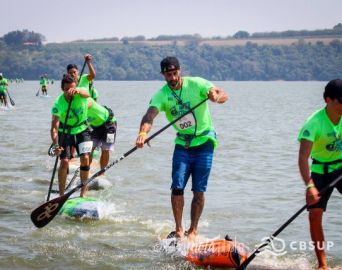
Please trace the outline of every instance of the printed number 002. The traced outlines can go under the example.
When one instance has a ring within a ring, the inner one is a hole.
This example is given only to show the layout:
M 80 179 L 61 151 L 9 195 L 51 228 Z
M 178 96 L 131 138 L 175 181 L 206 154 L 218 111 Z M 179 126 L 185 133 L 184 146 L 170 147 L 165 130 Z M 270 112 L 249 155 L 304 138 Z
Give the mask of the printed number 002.
M 184 129 L 192 126 L 191 123 L 191 121 L 186 121 L 188 122 L 181 123 L 180 126 L 181 129 Z

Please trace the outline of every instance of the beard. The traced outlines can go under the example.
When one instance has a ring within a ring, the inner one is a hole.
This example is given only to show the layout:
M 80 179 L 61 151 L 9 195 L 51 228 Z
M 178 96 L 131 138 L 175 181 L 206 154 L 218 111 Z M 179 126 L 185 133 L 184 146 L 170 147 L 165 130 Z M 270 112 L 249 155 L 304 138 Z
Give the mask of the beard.
M 171 80 L 166 83 L 170 86 L 170 87 L 174 89 L 175 88 L 179 85 L 180 79 L 176 80 Z

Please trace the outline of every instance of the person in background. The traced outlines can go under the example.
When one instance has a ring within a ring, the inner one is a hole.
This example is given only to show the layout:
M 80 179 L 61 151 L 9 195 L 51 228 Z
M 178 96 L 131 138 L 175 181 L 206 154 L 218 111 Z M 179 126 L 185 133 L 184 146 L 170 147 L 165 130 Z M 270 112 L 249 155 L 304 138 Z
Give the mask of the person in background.
M 67 74 L 62 78 L 61 86 L 63 93 L 55 101 L 52 108 L 52 118 L 50 134 L 55 152 L 60 158 L 60 166 L 58 171 L 59 189 L 60 197 L 64 194 L 69 162 L 71 156 L 70 149 L 72 146 L 76 148 L 78 153 L 80 156 L 80 177 L 82 182 L 85 182 L 89 178 L 90 162 L 90 155 L 92 148 L 92 142 L 89 128 L 87 124 L 88 106 L 88 100 L 89 94 L 87 90 L 82 88 L 76 88 L 76 80 L 71 76 Z M 82 186 L 80 194 L 81 197 L 85 196 L 87 190 L 87 186 Z M 71 101 L 71 105 L 69 115 L 66 121 L 67 110 Z M 62 133 L 64 129 L 64 135 Z
M 47 95 L 47 90 L 48 78 L 46 74 L 45 74 L 41 76 L 40 79 L 40 83 L 42 94 L 43 95 Z
M 8 106 L 7 95 L 8 80 L 5 78 L 4 78 L 2 73 L 0 73 L 0 97 L 1 103 L 5 105 L 6 107 Z
M 94 81 L 91 81 L 89 84 L 89 93 L 91 98 L 95 100 L 93 101 L 97 101 L 98 93 L 97 89 L 95 89 L 94 85 Z
M 67 73 L 73 77 L 76 81 L 78 87 L 86 88 L 89 93 L 91 89 L 91 85 L 90 83 L 95 79 L 96 75 L 95 69 L 94 68 L 92 64 L 92 57 L 90 54 L 86 54 L 84 57 L 89 70 L 89 74 L 83 74 L 80 78 L 79 75 L 79 71 L 77 65 L 73 64 L 69 64 L 67 67 Z
M 328 269 L 324 245 L 325 243 L 322 222 L 323 214 L 326 210 L 328 201 L 335 187 L 331 188 L 320 197 L 319 191 L 330 183 L 342 174 L 342 122 L 341 118 L 342 112 L 342 80 L 336 79 L 331 81 L 327 84 L 323 95 L 326 106 L 315 112 L 307 119 L 299 134 L 298 139 L 300 143 L 298 163 L 301 176 L 306 187 L 306 199 L 308 206 L 310 229 L 311 238 L 314 244 L 319 270 L 324 270 Z M 342 194 L 342 180 L 335 185 L 337 190 Z M 310 168 L 309 161 L 311 157 L 312 163 Z
M 192 177 L 192 187 L 193 197 L 191 205 L 191 224 L 187 231 L 189 240 L 195 240 L 198 224 L 205 202 L 204 192 L 206 191 L 209 176 L 212 164 L 213 154 L 214 149 L 217 145 L 217 141 L 208 106 L 208 102 L 206 102 L 192 112 L 180 119 L 174 126 L 177 132 L 176 143 L 173 155 L 172 168 L 171 201 L 173 213 L 175 221 L 175 230 L 174 235 L 178 238 L 183 238 L 185 233 L 182 224 L 182 219 L 184 203 L 184 190 L 191 174 Z M 160 62 L 161 70 L 161 74 L 167 83 L 151 98 L 148 110 L 142 119 L 138 136 L 136 140 L 136 145 L 139 149 L 143 147 L 149 131 L 151 130 L 153 121 L 159 112 L 165 112 L 166 118 L 170 122 L 182 115 L 191 108 L 207 98 L 213 102 L 221 104 L 227 101 L 228 97 L 226 93 L 221 89 L 215 86 L 211 82 L 199 77 L 182 77 L 179 61 L 176 57 L 167 57 Z
M 96 73 L 94 68 L 92 64 L 92 57 L 90 54 L 86 54 L 84 57 L 86 63 L 88 67 L 89 73 L 90 74 L 83 74 L 80 78 L 78 68 L 76 64 L 69 64 L 67 67 L 67 73 L 71 76 L 73 77 L 76 82 L 77 87 L 81 87 L 87 90 L 90 95 L 91 91 L 92 83 L 96 76 Z M 75 158 L 75 150 L 72 146 L 71 151 L 71 158 Z
M 108 165 L 110 157 L 110 151 L 114 151 L 114 147 L 116 135 L 117 125 L 117 121 L 112 110 L 106 107 L 99 104 L 90 97 L 88 100 L 88 122 L 91 126 L 92 130 L 91 135 L 93 142 L 93 147 L 92 152 L 97 148 L 101 148 L 100 165 L 101 169 L 105 168 Z

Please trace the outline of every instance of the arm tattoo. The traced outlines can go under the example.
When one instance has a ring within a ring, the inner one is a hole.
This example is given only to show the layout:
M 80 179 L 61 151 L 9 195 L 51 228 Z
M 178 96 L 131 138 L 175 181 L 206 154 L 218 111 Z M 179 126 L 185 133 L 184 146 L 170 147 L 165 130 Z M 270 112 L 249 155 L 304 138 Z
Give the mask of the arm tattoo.
M 154 119 L 157 115 L 158 113 L 158 109 L 154 107 L 149 107 L 146 113 L 143 117 L 141 122 L 141 126 L 145 123 L 147 123 L 151 125 L 152 125 Z

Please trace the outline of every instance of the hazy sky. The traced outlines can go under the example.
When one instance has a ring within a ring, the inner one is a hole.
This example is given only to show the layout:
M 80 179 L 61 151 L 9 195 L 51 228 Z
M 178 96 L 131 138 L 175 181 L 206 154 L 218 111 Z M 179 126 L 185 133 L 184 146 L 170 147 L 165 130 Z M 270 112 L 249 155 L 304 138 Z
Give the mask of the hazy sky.
M 89 39 L 109 37 L 118 37 L 143 35 L 147 38 L 154 37 L 163 34 L 169 35 L 192 34 L 197 33 L 204 37 L 223 36 L 230 36 L 240 30 L 244 30 L 251 33 L 290 30 L 301 30 L 306 29 L 310 30 L 330 28 L 342 21 L 342 0 L 167 0 L 32 0 L 0 0 L 1 7 L 0 28 L 0 37 L 11 31 L 26 29 L 43 34 L 49 42 L 57 42 L 70 41 L 78 39 Z

